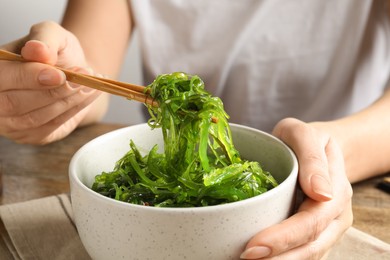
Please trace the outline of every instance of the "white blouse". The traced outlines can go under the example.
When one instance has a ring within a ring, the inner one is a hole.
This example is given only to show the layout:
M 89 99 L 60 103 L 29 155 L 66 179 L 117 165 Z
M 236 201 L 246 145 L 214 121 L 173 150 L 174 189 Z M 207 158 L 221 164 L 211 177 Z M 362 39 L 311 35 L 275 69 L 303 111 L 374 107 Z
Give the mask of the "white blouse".
M 149 84 L 159 74 L 179 71 L 199 75 L 205 82 L 207 90 L 222 99 L 226 110 L 231 117 L 230 121 L 270 131 L 279 120 L 286 117 L 295 117 L 305 121 L 330 120 L 355 112 L 367 106 L 381 96 L 388 80 L 390 68 L 390 27 L 383 1 L 355 0 L 211 0 L 131 0 L 132 8 L 142 50 L 143 69 L 145 84 Z

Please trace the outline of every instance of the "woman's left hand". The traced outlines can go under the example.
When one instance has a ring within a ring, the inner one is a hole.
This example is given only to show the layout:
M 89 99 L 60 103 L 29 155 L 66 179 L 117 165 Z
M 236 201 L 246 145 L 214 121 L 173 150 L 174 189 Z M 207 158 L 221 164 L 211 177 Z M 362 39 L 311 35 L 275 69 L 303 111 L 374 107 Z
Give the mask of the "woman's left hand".
M 322 259 L 331 248 L 351 225 L 353 219 L 351 202 L 352 194 L 352 189 L 345 172 L 343 155 L 338 145 L 332 137 L 311 125 L 295 119 L 288 118 L 279 122 L 274 129 L 273 134 L 290 146 L 297 156 L 299 164 L 299 173 L 298 177 L 300 186 L 306 197 L 294 215 L 282 222 L 258 233 L 250 240 L 241 256 L 242 259 Z

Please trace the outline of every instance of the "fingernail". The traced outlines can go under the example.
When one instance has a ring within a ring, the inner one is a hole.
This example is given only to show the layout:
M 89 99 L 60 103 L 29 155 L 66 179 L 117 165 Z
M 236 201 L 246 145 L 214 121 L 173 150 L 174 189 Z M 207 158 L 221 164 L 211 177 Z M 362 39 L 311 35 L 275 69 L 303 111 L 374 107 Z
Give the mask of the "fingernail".
M 91 75 L 95 74 L 94 73 L 94 70 L 90 67 L 86 67 L 85 70 L 86 70 L 86 74 Z
M 65 83 L 66 78 L 65 74 L 61 71 L 53 69 L 45 69 L 41 71 L 38 76 L 38 80 L 41 84 L 49 86 L 55 86 L 60 85 Z
M 89 87 L 84 87 L 80 90 L 84 93 L 89 93 L 93 91 L 94 91 L 94 89 Z
M 30 43 L 35 43 L 42 44 L 47 47 L 49 48 L 49 47 L 45 42 L 37 40 L 35 40 L 33 39 L 28 41 L 24 44 L 27 45 Z
M 29 45 L 33 44 L 33 47 L 36 48 L 38 46 L 43 46 L 48 49 L 49 49 L 49 45 L 46 43 L 42 41 L 36 40 L 31 40 L 27 41 L 23 47 L 23 48 Z
M 332 188 L 328 180 L 327 180 L 323 177 L 320 175 L 316 174 L 311 177 L 311 183 L 313 191 L 318 194 L 326 198 L 327 199 L 332 199 L 333 197 L 333 193 Z
M 92 68 L 88 67 L 74 67 L 72 70 L 75 72 L 88 75 L 93 75 L 94 73 Z
M 241 259 L 256 259 L 260 258 L 265 257 L 271 254 L 271 249 L 267 247 L 261 246 L 255 246 L 245 250 L 240 256 Z
M 102 74 L 98 73 L 95 73 L 94 77 L 95 76 L 101 78 L 108 78 Z
M 76 83 L 70 82 L 68 81 L 69 86 L 74 89 L 78 89 L 81 88 L 81 85 L 80 85 Z

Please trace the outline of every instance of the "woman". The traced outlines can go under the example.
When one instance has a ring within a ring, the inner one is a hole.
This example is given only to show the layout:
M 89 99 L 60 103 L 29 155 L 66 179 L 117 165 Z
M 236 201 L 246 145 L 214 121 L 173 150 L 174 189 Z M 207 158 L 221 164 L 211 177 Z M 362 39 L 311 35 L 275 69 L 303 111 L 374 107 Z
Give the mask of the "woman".
M 158 74 L 179 71 L 200 75 L 210 92 L 221 97 L 232 122 L 240 123 L 270 131 L 289 145 L 296 153 L 300 164 L 299 181 L 306 198 L 293 216 L 281 223 L 260 232 L 249 241 L 241 257 L 245 259 L 254 259 L 278 257 L 285 259 L 321 259 L 352 223 L 351 197 L 352 193 L 350 183 L 389 171 L 390 163 L 386 157 L 390 150 L 390 137 L 386 129 L 390 128 L 390 118 L 385 116 L 390 103 L 390 94 L 386 89 L 389 72 L 389 25 L 384 1 L 357 1 L 351 0 L 309 1 L 301 0 L 293 1 L 263 0 L 233 1 L 225 0 L 213 1 L 201 0 L 197 1 L 171 0 L 158 1 L 136 0 L 130 1 L 70 0 L 61 26 L 51 22 L 44 22 L 33 26 L 27 36 L 1 47 L 10 51 L 21 53 L 24 58 L 90 73 L 100 73 L 113 78 L 117 76 L 132 31 L 137 28 L 140 36 L 146 85 Z M 99 120 L 106 110 L 108 100 L 105 94 L 66 82 L 63 73 L 41 63 L 14 63 L 2 61 L 0 65 L 0 134 L 21 143 L 44 144 L 63 138 L 79 126 Z

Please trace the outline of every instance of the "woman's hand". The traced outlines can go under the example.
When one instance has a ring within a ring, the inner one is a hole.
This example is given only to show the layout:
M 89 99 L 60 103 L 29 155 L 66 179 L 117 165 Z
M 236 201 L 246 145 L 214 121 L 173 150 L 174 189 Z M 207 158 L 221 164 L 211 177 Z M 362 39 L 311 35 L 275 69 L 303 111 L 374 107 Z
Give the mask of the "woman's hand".
M 90 109 L 90 104 L 96 100 L 101 92 L 82 86 L 68 83 L 64 73 L 46 64 L 54 65 L 91 74 L 82 49 L 76 37 L 59 25 L 52 22 L 43 22 L 32 27 L 29 34 L 21 39 L 0 47 L 9 51 L 21 54 L 25 60 L 38 62 L 20 62 L 0 61 L 0 136 L 4 136 L 19 143 L 44 144 L 58 140 L 66 136 L 76 128 L 86 117 Z
M 352 209 L 351 205 L 352 189 L 345 172 L 343 155 L 337 143 L 327 134 L 311 125 L 295 119 L 284 119 L 276 125 L 273 134 L 282 140 L 291 147 L 297 156 L 299 164 L 299 184 L 306 197 L 295 214 L 281 223 L 268 228 L 260 232 L 249 241 L 241 258 L 246 259 L 270 259 L 274 257 L 278 259 L 321 259 L 352 224 Z

